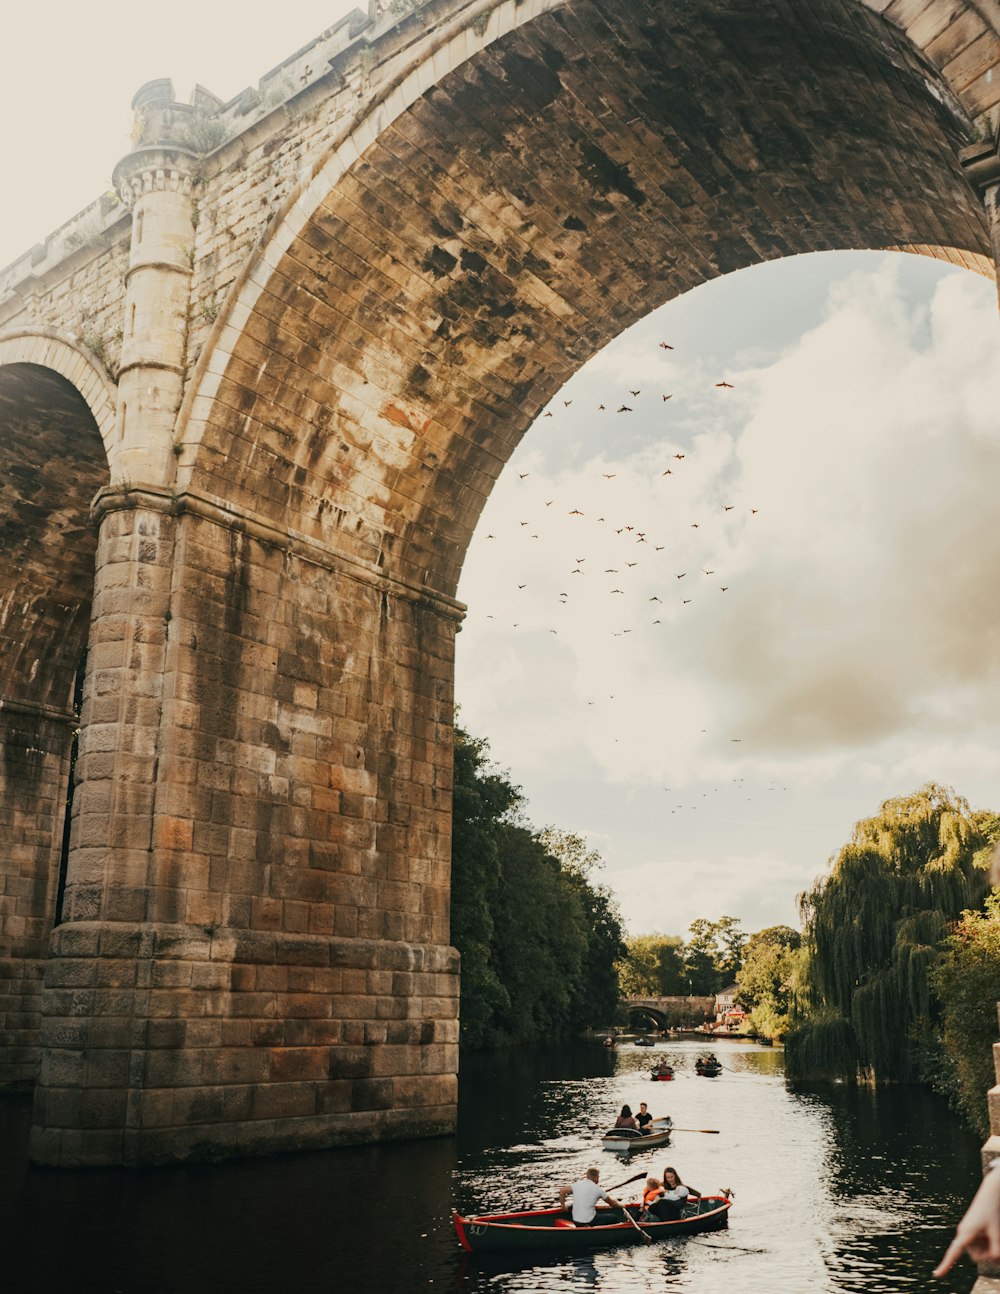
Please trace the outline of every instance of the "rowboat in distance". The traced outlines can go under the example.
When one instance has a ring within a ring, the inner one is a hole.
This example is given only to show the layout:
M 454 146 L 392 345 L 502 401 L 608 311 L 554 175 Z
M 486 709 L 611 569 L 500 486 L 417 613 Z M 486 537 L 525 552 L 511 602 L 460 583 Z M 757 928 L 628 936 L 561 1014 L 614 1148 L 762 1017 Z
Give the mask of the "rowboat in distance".
M 673 1068 L 669 1065 L 653 1070 L 650 1076 L 652 1081 L 673 1081 L 675 1076 Z
M 637 1047 L 643 1047 L 650 1048 L 654 1046 L 654 1042 L 651 1038 L 641 1037 L 635 1040 L 634 1045 Z
M 600 1224 L 576 1227 L 565 1211 L 558 1208 L 514 1213 L 481 1215 L 464 1217 L 453 1211 L 453 1221 L 460 1244 L 467 1252 L 479 1254 L 524 1251 L 547 1251 L 561 1254 L 595 1250 L 601 1248 L 643 1243 L 638 1231 L 654 1240 L 714 1231 L 727 1227 L 731 1200 L 724 1195 L 702 1197 L 686 1204 L 680 1217 L 670 1221 L 637 1224 L 642 1205 L 629 1203 L 626 1208 L 636 1225 L 625 1219 L 621 1209 L 598 1209 Z
M 652 1120 L 651 1132 L 643 1134 L 631 1129 L 611 1129 L 602 1135 L 602 1145 L 603 1149 L 626 1154 L 663 1146 L 669 1143 L 673 1122 L 670 1115 Z

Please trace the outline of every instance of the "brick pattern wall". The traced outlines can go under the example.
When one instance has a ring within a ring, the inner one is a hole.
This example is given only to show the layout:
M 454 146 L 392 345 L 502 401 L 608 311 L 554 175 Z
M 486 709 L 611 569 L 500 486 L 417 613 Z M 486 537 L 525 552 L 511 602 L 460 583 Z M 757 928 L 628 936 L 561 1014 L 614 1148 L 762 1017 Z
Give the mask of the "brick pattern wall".
M 30 1083 L 35 1077 L 42 994 L 42 971 L 54 915 L 73 722 L 10 706 L 0 708 L 0 882 L 0 1087 Z
M 960 172 L 955 150 L 964 138 L 956 118 L 927 90 L 925 72 L 897 30 L 847 0 L 826 0 L 790 14 L 783 5 L 577 3 L 543 16 L 459 66 L 388 127 L 322 198 L 318 180 L 253 278 L 212 358 L 204 400 L 193 399 L 179 471 L 186 485 L 272 518 L 291 514 L 297 527 L 362 563 L 446 594 L 454 592 L 466 546 L 493 480 L 542 405 L 582 361 L 658 304 L 714 276 L 766 259 L 819 249 L 870 246 L 932 249 L 968 266 L 982 266 L 990 245 L 983 212 Z
M 36 1094 L 34 1157 L 52 1163 L 146 1161 L 199 1155 L 207 1146 L 247 1152 L 448 1130 L 454 1126 L 459 962 L 448 945 L 453 617 L 388 584 L 361 579 L 333 554 L 166 495 L 108 491 L 104 498 L 65 913 L 47 966 L 42 1070 Z

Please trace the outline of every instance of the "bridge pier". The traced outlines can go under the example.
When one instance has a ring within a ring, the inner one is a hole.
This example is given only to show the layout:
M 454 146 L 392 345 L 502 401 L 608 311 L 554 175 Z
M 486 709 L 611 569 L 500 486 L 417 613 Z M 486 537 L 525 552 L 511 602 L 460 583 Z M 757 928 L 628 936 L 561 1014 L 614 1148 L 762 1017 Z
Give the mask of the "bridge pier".
M 330 552 L 295 553 L 291 539 L 196 500 L 154 490 L 108 489 L 99 498 L 100 537 L 63 923 L 53 932 L 47 967 L 32 1154 L 38 1162 L 61 1165 L 149 1162 L 439 1133 L 453 1129 L 456 1105 L 458 957 L 448 945 L 451 674 L 455 613 L 413 592 L 343 571 Z
M 4 842 L 3 876 L 0 880 L 0 1087 L 30 1085 L 35 1075 L 42 999 L 42 977 L 49 935 L 54 918 L 74 716 L 35 705 L 4 701 L 0 709 L 0 837 Z

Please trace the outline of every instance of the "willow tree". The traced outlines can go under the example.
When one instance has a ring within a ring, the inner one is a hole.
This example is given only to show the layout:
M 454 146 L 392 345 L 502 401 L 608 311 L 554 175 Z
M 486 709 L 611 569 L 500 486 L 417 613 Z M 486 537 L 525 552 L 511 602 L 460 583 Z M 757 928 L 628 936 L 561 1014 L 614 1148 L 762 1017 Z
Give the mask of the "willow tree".
M 931 1032 L 934 1011 L 928 973 L 939 958 L 949 922 L 980 901 L 986 889 L 984 861 L 992 815 L 971 811 L 967 802 L 948 789 L 930 783 L 918 793 L 885 801 L 878 816 L 856 823 L 852 839 L 834 859 L 831 872 L 800 900 L 809 952 L 809 1014 L 786 1038 L 786 1060 L 791 1076 L 865 1077 L 877 1080 L 911 1081 L 917 1077 L 922 1040 Z

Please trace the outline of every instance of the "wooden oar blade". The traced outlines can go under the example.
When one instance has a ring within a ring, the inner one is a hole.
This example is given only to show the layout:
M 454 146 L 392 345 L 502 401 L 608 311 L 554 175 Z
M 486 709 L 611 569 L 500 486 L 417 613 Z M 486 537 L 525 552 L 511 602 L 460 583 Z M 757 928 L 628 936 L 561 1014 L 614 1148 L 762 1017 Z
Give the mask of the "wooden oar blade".
M 703 1129 L 681 1128 L 673 1126 L 670 1132 L 677 1132 L 675 1131 L 701 1133 L 715 1135 L 719 1135 L 719 1129 Z

